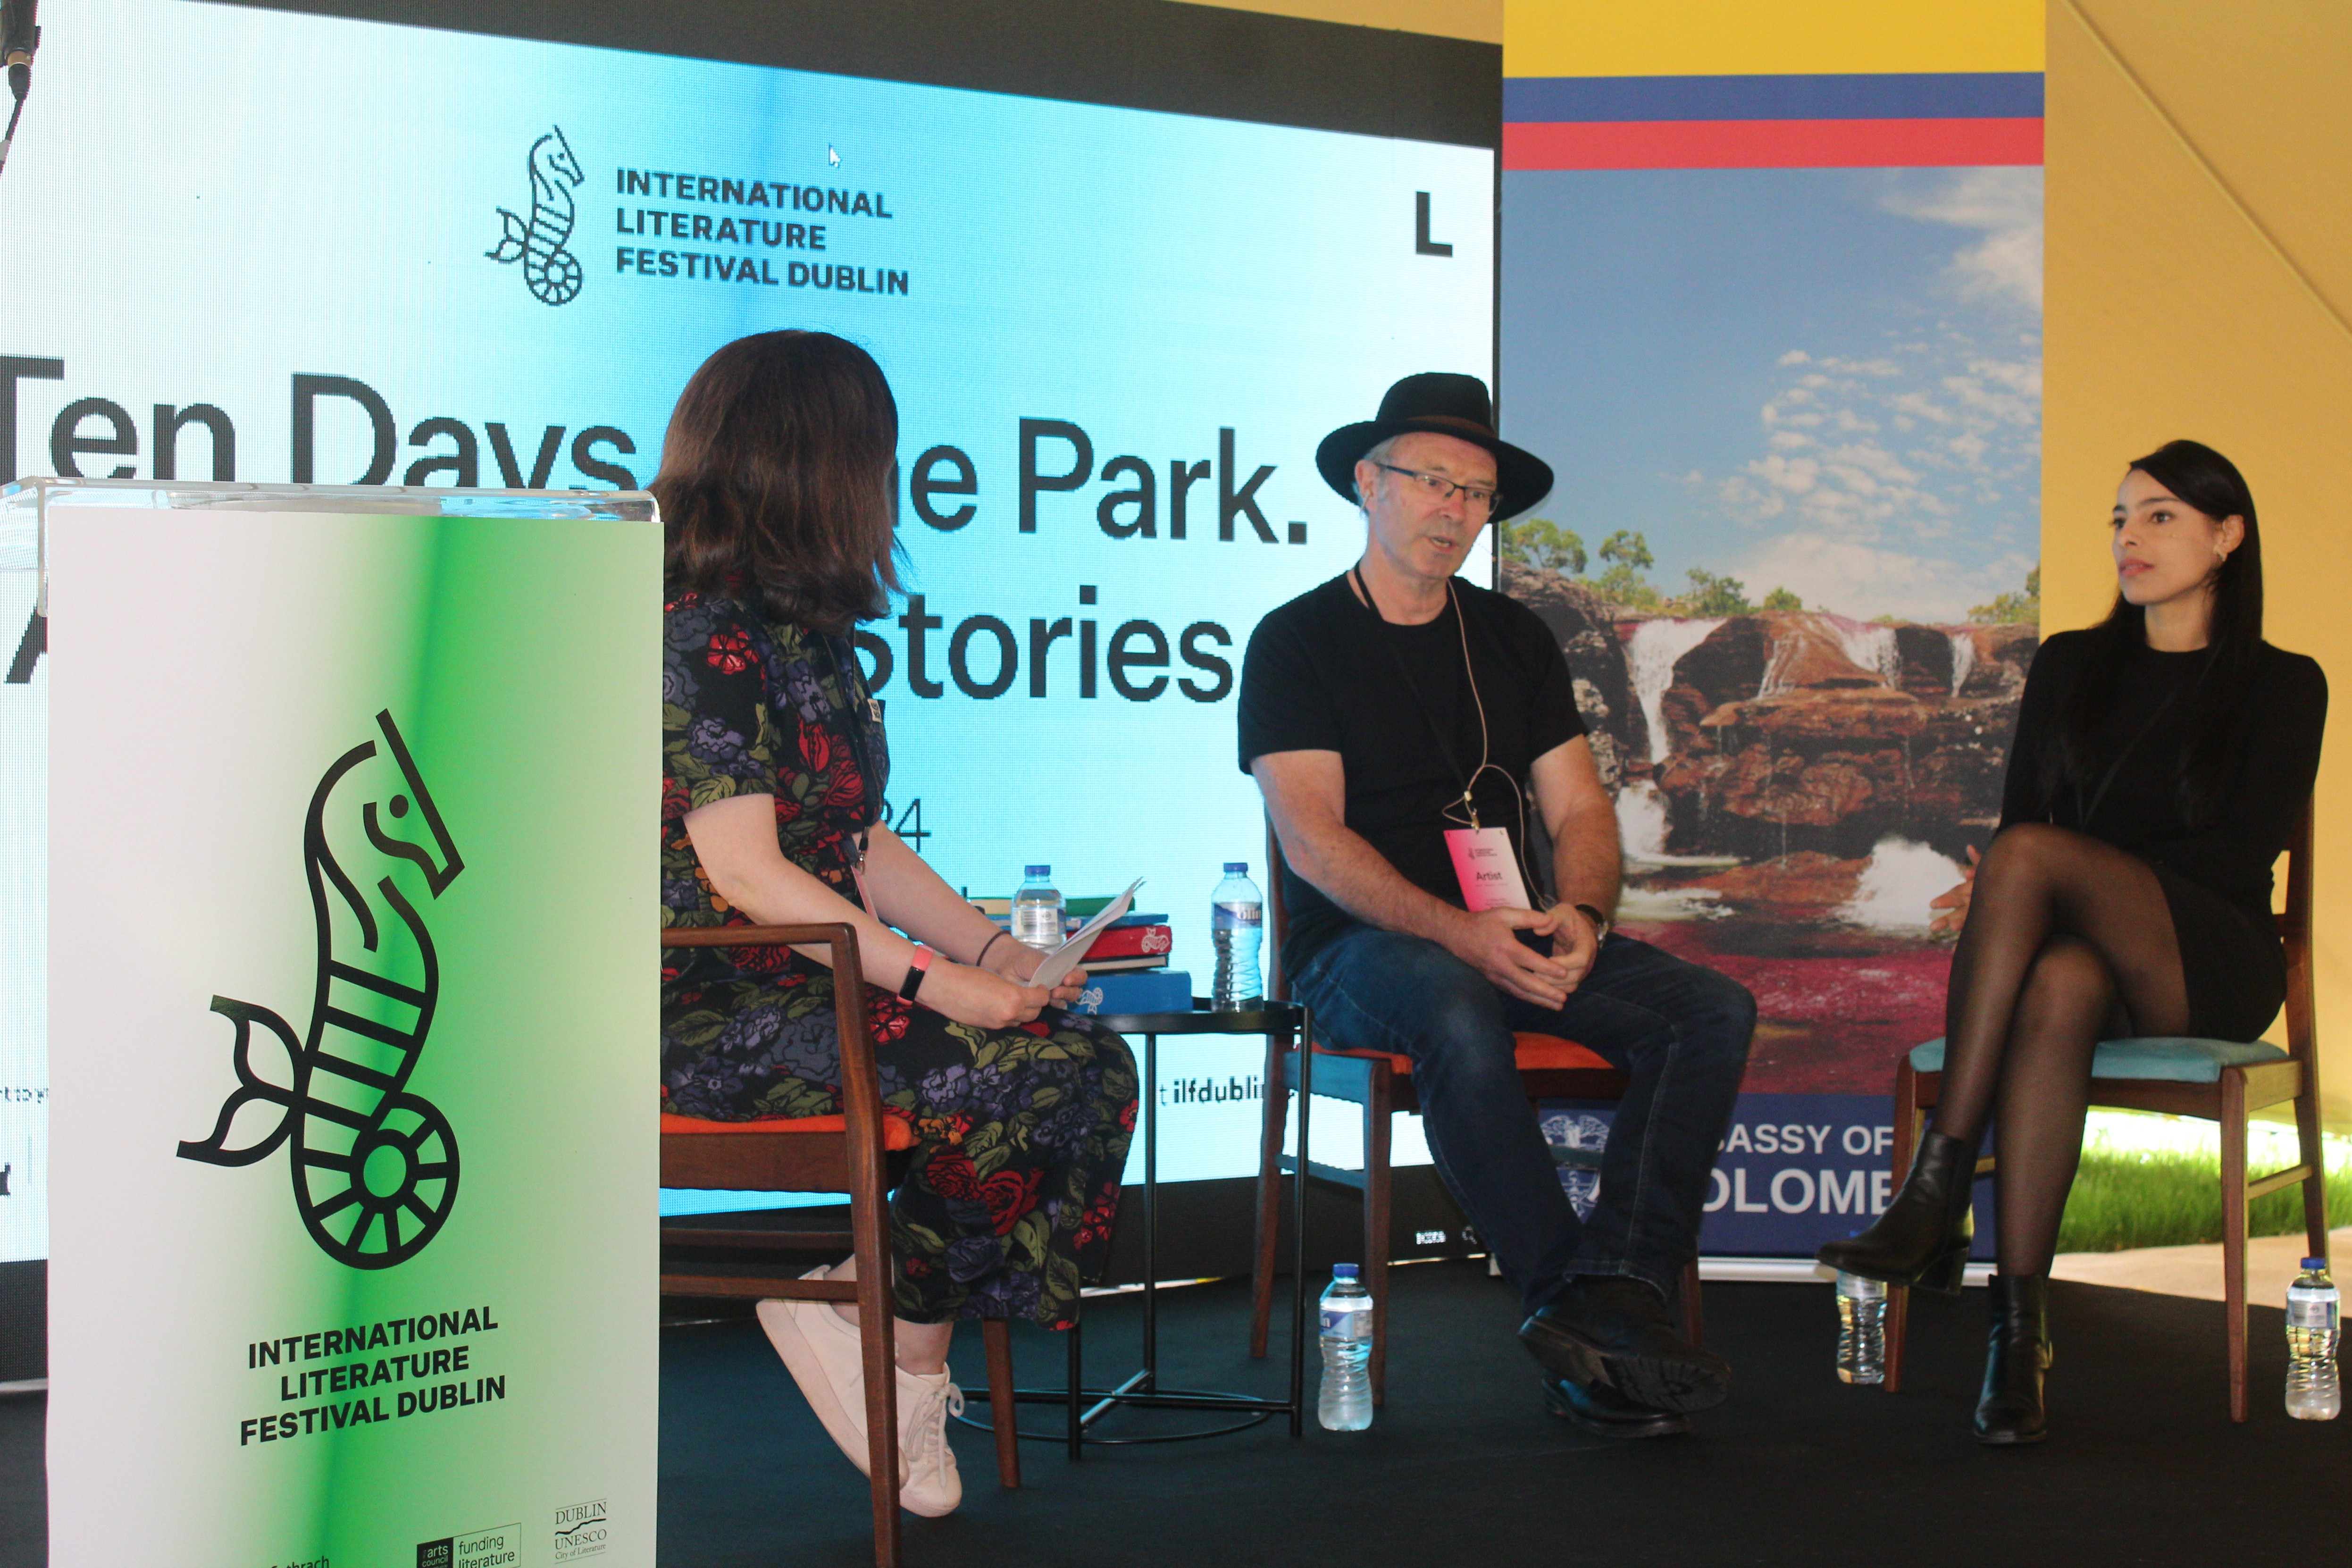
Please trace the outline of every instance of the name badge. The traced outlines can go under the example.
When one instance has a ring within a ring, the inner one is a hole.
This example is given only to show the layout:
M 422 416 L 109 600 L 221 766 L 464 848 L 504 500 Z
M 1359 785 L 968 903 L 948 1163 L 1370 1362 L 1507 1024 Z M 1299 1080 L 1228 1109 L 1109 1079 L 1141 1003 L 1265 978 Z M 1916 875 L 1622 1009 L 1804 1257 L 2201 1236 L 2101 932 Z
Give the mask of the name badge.
M 1496 908 L 1528 909 L 1531 907 L 1507 829 L 1498 827 L 1445 829 L 1445 837 L 1466 910 L 1475 912 Z

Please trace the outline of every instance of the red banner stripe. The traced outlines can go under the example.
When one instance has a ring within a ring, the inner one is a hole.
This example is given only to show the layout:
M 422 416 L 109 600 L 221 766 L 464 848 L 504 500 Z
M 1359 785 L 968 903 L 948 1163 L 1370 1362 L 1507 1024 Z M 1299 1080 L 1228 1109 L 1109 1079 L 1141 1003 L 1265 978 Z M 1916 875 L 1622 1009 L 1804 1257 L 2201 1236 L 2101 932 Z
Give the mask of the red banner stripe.
M 1753 121 L 1507 123 L 1503 126 L 1503 166 L 1506 171 L 1702 168 L 1899 167 L 2040 165 L 2043 161 L 2043 120 L 2018 118 L 1804 121 Z

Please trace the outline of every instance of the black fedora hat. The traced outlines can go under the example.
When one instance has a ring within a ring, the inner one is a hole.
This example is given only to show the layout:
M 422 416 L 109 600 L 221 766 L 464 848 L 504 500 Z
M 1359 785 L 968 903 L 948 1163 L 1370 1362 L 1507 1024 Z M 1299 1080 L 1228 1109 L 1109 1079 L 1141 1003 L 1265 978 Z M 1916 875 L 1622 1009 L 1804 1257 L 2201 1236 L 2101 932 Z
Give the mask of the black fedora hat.
M 1352 504 L 1358 500 L 1354 479 L 1355 464 L 1372 447 L 1393 436 L 1416 431 L 1449 436 L 1486 447 L 1496 458 L 1498 494 L 1491 520 L 1500 521 L 1537 505 L 1549 493 L 1554 479 L 1552 468 L 1535 456 L 1500 439 L 1495 430 L 1487 385 L 1473 375 L 1446 373 L 1421 373 L 1400 379 L 1385 393 L 1376 419 L 1345 426 L 1323 438 L 1316 453 L 1318 470 L 1335 490 Z

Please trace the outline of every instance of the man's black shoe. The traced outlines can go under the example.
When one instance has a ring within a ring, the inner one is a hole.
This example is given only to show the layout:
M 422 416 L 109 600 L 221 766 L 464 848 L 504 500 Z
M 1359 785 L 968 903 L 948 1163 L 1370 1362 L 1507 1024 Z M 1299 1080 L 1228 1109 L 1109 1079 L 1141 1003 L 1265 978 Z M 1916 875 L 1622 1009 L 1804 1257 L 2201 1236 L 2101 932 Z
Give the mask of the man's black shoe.
M 1638 1405 L 1668 1413 L 1687 1414 L 1713 1407 L 1727 1397 L 1730 1372 L 1722 1358 L 1682 1340 L 1670 1325 L 1665 1300 L 1646 1282 L 1625 1276 L 1581 1276 L 1571 1279 L 1558 1296 L 1524 1323 L 1518 1335 L 1532 1355 L 1549 1371 L 1576 1384 L 1606 1383 Z
M 1568 1420 L 1585 1433 L 1606 1439 L 1622 1440 L 1682 1435 L 1690 1429 L 1685 1416 L 1641 1405 L 1604 1383 L 1581 1384 L 1554 1375 L 1547 1375 L 1544 1384 L 1546 1404 L 1552 1415 Z

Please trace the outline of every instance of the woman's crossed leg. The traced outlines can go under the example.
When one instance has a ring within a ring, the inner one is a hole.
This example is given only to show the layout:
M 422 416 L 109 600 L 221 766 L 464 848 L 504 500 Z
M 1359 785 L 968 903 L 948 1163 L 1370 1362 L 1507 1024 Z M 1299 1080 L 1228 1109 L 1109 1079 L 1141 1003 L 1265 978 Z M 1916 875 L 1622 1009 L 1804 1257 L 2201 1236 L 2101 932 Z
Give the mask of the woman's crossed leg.
M 1977 870 L 1966 924 L 1955 955 L 1948 999 L 1946 1060 L 1935 1129 L 1974 1147 L 1990 1114 L 1996 1123 L 1999 1268 L 2006 1275 L 2040 1275 L 2050 1268 L 2064 1201 L 2078 1164 L 2093 1053 L 2104 1037 L 2185 1034 L 2190 1023 L 2181 955 L 2161 883 L 2147 861 L 2085 834 L 2045 824 L 2018 824 L 1999 833 Z

